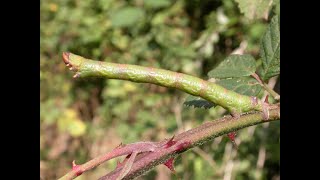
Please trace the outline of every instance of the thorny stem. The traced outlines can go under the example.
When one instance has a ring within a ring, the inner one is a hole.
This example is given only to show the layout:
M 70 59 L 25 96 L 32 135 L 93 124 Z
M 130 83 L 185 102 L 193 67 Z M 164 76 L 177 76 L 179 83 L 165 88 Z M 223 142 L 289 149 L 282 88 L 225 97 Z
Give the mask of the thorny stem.
M 270 108 L 269 117 L 267 120 L 264 120 L 264 116 L 262 112 L 251 112 L 246 114 L 242 114 L 239 119 L 231 116 L 227 116 L 220 119 L 208 122 L 203 124 L 196 128 L 187 131 L 182 133 L 175 136 L 174 140 L 175 144 L 168 148 L 162 148 L 158 150 L 153 152 L 149 152 L 138 155 L 136 159 L 132 165 L 131 171 L 122 178 L 125 179 L 133 179 L 144 174 L 156 166 L 165 162 L 169 159 L 177 156 L 183 152 L 189 149 L 203 144 L 213 140 L 216 137 L 247 127 L 262 123 L 271 121 L 280 120 L 280 104 L 276 104 L 278 105 L 274 105 Z M 113 180 L 117 178 L 120 174 L 123 166 L 118 166 L 115 170 L 111 172 L 100 178 L 100 180 Z M 159 143 L 163 143 L 168 140 L 164 140 Z
M 76 71 L 74 78 L 97 77 L 126 80 L 141 83 L 151 83 L 166 87 L 178 89 L 192 95 L 199 96 L 207 100 L 223 107 L 232 112 L 238 113 L 247 112 L 254 110 L 259 111 L 263 110 L 262 102 L 255 97 L 251 97 L 239 94 L 233 91 L 230 91 L 219 85 L 199 78 L 194 76 L 162 69 L 160 69 L 135 65 L 111 63 L 91 60 L 68 52 L 63 52 L 63 59 L 65 63 L 71 70 Z
M 81 165 L 77 165 L 73 160 L 72 166 L 72 170 L 58 180 L 68 180 L 73 179 L 87 171 L 90 170 L 95 167 L 98 166 L 104 162 L 117 157 L 125 155 L 129 155 L 141 153 L 154 151 L 158 148 L 160 148 L 166 145 L 166 142 L 161 143 L 149 142 L 136 142 L 138 143 L 126 144 L 128 145 L 121 144 L 112 151 L 95 158 Z M 121 173 L 125 174 L 125 171 Z M 135 159 L 133 158 L 132 162 Z
M 255 78 L 264 89 L 269 93 L 271 94 L 269 95 L 272 95 L 275 100 L 280 100 L 280 95 L 277 93 L 272 89 L 267 85 L 269 84 L 264 83 L 258 75 L 259 74 L 253 73 L 255 74 L 250 75 Z
M 210 166 L 215 167 L 216 164 L 215 163 L 209 155 L 204 151 L 200 148 L 198 147 L 196 147 L 192 149 L 194 152 L 207 161 L 210 165 Z M 177 104 L 176 103 L 174 110 L 176 117 L 176 121 L 178 128 L 178 132 L 185 131 L 184 125 L 183 124 L 181 120 L 181 110 L 179 105 Z

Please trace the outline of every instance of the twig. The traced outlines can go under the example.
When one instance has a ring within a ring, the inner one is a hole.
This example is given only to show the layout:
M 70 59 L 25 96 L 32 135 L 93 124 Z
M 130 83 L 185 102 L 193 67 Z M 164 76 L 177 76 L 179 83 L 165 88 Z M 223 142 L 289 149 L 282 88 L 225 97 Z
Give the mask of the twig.
M 249 114 L 243 114 L 238 118 L 236 118 L 229 116 L 210 122 L 205 123 L 198 127 L 187 131 L 180 134 L 175 137 L 173 141 L 174 145 L 168 148 L 164 148 L 157 150 L 159 151 L 145 153 L 137 156 L 136 160 L 134 162 L 130 171 L 123 179 L 132 179 L 141 175 L 145 173 L 156 166 L 165 162 L 170 158 L 174 158 L 183 152 L 193 147 L 201 145 L 210 141 L 216 137 L 250 126 L 262 123 L 271 121 L 280 120 L 280 104 L 279 104 L 270 108 L 269 119 L 264 120 L 264 116 L 262 112 L 253 112 Z M 100 180 L 112 180 L 116 179 L 121 171 L 122 167 L 118 167 L 113 171 L 100 178 Z
M 138 143 L 134 143 L 126 145 L 120 145 L 110 152 L 93 159 L 86 163 L 81 165 L 77 165 L 74 160 L 72 163 L 72 170 L 58 180 L 68 180 L 73 179 L 79 176 L 85 172 L 97 166 L 98 166 L 104 162 L 114 158 L 117 157 L 125 155 L 135 155 L 138 153 L 146 152 L 151 151 L 155 151 L 157 147 L 162 145 L 152 142 L 136 142 Z M 126 172 L 122 172 L 119 176 L 124 176 Z M 133 159 L 128 159 L 132 161 L 135 159 L 133 157 Z
M 258 74 L 255 73 L 250 76 L 254 77 L 265 90 L 271 94 L 269 95 L 272 95 L 275 100 L 280 100 L 280 95 L 277 93 L 272 89 L 267 85 L 269 84 L 264 83 L 258 75 Z

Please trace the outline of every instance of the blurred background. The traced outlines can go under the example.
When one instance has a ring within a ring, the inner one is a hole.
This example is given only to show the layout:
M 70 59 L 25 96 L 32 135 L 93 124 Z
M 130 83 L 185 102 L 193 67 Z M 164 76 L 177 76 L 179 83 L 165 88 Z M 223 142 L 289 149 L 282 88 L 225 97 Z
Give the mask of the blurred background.
M 70 170 L 73 160 L 80 164 L 111 150 L 121 143 L 130 143 L 138 141 L 156 141 L 171 137 L 175 134 L 197 126 L 204 122 L 221 117 L 225 112 L 220 106 L 208 110 L 182 105 L 188 95 L 179 91 L 154 85 L 133 83 L 127 81 L 100 79 L 91 79 L 73 80 L 72 74 L 62 61 L 62 52 L 67 51 L 92 59 L 110 62 L 134 64 L 167 69 L 177 71 L 207 79 L 207 73 L 227 56 L 234 52 L 251 54 L 255 57 L 259 57 L 259 43 L 268 23 L 267 17 L 280 9 L 277 5 L 258 18 L 245 16 L 239 9 L 237 0 L 106 0 L 41 0 L 40 5 L 40 100 L 41 110 L 40 119 L 41 123 L 40 146 L 40 175 L 43 180 L 57 179 Z M 201 147 L 190 150 L 177 158 L 175 162 L 176 174 L 172 174 L 165 166 L 161 165 L 138 179 L 167 179 L 200 180 L 204 179 L 229 180 L 265 179 L 280 180 L 280 147 L 280 134 L 279 121 L 247 128 L 239 131 L 236 139 L 240 149 L 235 149 L 229 139 L 225 136 L 219 137 Z M 82 175 L 77 179 L 97 179 L 115 168 L 118 159 L 114 159 Z

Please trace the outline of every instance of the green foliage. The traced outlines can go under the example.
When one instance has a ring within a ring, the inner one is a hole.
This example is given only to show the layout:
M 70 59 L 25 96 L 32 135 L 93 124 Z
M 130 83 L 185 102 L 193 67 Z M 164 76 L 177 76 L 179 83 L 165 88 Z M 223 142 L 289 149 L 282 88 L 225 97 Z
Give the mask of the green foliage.
M 262 66 L 261 77 L 264 81 L 274 76 L 279 75 L 280 71 L 280 16 L 274 16 L 271 21 L 262 39 L 261 44 L 261 48 L 260 53 L 262 60 Z
M 200 97 L 189 95 L 186 99 L 184 103 L 187 106 L 194 106 L 196 108 L 203 108 L 208 109 L 215 106 L 215 104 L 206 100 L 205 100 Z
M 144 0 L 144 5 L 148 8 L 156 9 L 161 8 L 167 7 L 171 4 L 170 0 Z
M 127 143 L 144 140 L 160 140 L 171 137 L 178 132 L 179 120 L 188 129 L 194 127 L 207 120 L 213 120 L 222 116 L 224 112 L 221 108 L 197 109 L 181 107 L 187 95 L 178 91 L 152 85 L 120 81 L 95 79 L 73 80 L 72 75 L 62 61 L 61 55 L 64 50 L 90 58 L 110 62 L 134 64 L 167 69 L 206 78 L 206 74 L 216 66 L 244 42 L 248 43 L 243 53 L 250 54 L 258 60 L 261 38 L 269 23 L 255 17 L 250 21 L 240 12 L 236 1 L 232 0 L 205 1 L 169 0 L 90 0 L 86 1 L 70 0 L 42 0 L 40 4 L 40 108 L 40 170 L 42 179 L 56 179 L 70 169 L 71 161 L 81 163 L 111 150 L 122 142 Z M 271 179 L 279 175 L 279 144 L 275 138 L 280 134 L 278 126 L 271 124 L 267 129 L 260 126 L 255 130 L 243 130 L 237 133 L 242 142 L 239 148 L 239 153 L 233 160 L 232 178 L 243 179 L 257 179 L 253 174 L 261 173 L 264 179 Z M 177 175 L 171 175 L 171 178 L 184 177 L 191 179 L 223 179 L 224 171 L 229 160 L 230 152 L 225 150 L 231 145 L 227 138 L 218 138 L 211 144 L 204 145 L 200 148 L 216 162 L 216 166 L 209 165 L 207 161 L 195 153 L 186 153 L 175 163 Z M 109 171 L 113 170 L 114 166 L 106 164 L 87 174 L 82 175 L 84 179 L 97 179 Z M 266 150 L 267 154 L 264 166 L 261 170 L 256 166 L 260 147 L 267 145 Z M 155 170 L 141 178 L 154 179 L 163 172 L 159 170 Z M 242 84 L 236 84 L 233 88 L 246 87 Z M 67 116 L 71 109 L 76 116 Z M 268 59 L 268 67 L 273 64 Z M 73 127 L 78 127 L 75 133 Z
M 258 96 L 260 92 L 262 89 L 262 87 L 257 80 L 251 77 L 242 77 L 238 78 L 222 79 L 216 82 L 218 84 L 230 90 L 237 92 L 237 93 L 249 96 Z
M 270 4 L 271 4 L 273 0 L 235 0 L 239 5 L 239 7 L 242 13 L 244 13 L 245 16 L 250 19 L 255 19 L 262 18 L 268 14 L 270 8 Z
M 256 63 L 254 58 L 250 55 L 229 55 L 225 60 L 220 63 L 218 67 L 215 68 L 208 73 L 209 78 L 222 78 L 241 77 L 248 76 L 252 74 L 256 71 Z
M 116 28 L 119 27 L 130 27 L 136 24 L 137 23 L 144 17 L 145 13 L 143 9 L 135 7 L 126 7 L 119 10 L 113 15 L 111 17 L 112 26 Z

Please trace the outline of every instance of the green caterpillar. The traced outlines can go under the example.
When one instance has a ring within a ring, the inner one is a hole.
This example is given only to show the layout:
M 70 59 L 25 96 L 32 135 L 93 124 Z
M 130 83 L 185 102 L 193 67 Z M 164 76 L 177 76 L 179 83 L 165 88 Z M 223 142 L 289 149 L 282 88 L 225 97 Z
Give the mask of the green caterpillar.
M 239 94 L 228 90 L 223 87 L 211 82 L 189 75 L 167 70 L 135 65 L 111 63 L 91 60 L 68 52 L 63 52 L 63 59 L 66 65 L 72 70 L 77 71 L 73 78 L 82 77 L 102 77 L 112 79 L 118 79 L 131 81 L 141 83 L 150 83 L 166 87 L 178 89 L 192 95 L 201 97 L 225 108 L 231 112 L 236 113 L 246 112 L 254 110 L 262 111 L 262 102 L 255 97 L 251 97 Z

